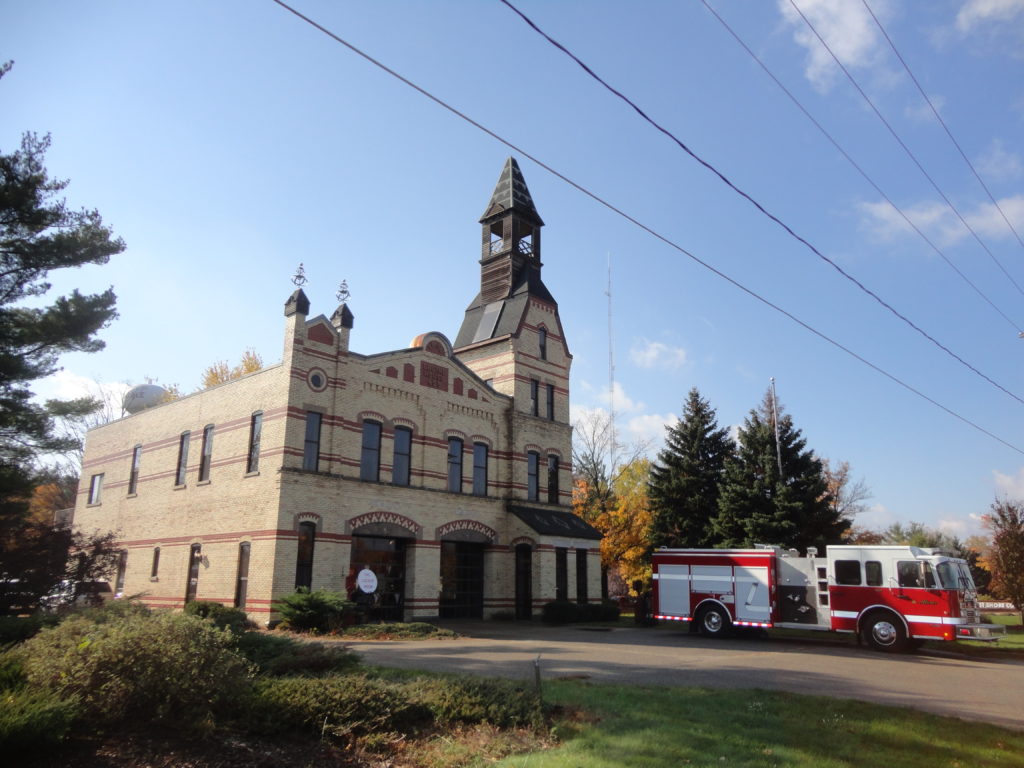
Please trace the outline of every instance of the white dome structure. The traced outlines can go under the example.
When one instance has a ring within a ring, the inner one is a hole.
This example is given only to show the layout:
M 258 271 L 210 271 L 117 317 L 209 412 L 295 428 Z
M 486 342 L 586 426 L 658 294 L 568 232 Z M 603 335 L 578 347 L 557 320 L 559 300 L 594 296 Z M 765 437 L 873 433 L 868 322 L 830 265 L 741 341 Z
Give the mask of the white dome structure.
M 166 391 L 163 387 L 153 384 L 142 384 L 134 387 L 125 394 L 122 404 L 123 409 L 131 415 L 159 404 L 163 401 Z

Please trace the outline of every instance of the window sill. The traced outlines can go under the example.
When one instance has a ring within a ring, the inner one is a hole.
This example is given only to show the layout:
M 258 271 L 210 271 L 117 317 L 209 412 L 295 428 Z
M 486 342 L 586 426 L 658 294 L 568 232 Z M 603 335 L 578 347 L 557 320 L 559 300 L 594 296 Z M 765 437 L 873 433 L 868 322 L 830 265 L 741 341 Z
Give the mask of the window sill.
M 126 498 L 131 499 L 133 499 L 138 497 L 138 493 L 136 491 L 135 493 L 131 493 L 127 494 Z
M 159 577 L 150 577 L 149 581 L 152 582 L 159 582 Z
M 248 472 L 243 475 L 244 478 L 256 477 L 260 475 L 260 473 L 257 469 L 256 471 Z
M 102 506 L 102 502 L 89 502 L 91 503 L 87 503 L 87 507 L 89 508 Z
M 203 480 L 196 483 L 197 486 L 204 486 L 209 485 L 211 484 L 211 480 Z
M 188 486 L 185 484 L 181 484 L 173 486 L 173 490 L 176 491 L 185 489 Z

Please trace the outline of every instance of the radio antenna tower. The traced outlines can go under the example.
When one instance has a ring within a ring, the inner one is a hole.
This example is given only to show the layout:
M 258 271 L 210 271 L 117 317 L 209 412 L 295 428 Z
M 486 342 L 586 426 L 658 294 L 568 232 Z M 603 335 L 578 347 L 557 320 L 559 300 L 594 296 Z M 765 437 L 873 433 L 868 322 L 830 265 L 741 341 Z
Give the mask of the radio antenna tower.
M 614 400 L 615 392 L 613 326 L 612 299 L 612 262 L 610 252 L 608 252 L 608 285 L 606 293 L 608 300 L 608 368 L 609 400 L 609 430 L 610 434 L 609 451 L 609 483 L 614 475 L 615 470 L 617 441 L 615 405 Z
M 773 424 L 777 458 L 780 482 L 784 482 L 780 442 L 779 437 L 778 410 L 774 377 L 770 377 L 771 396 L 773 416 Z

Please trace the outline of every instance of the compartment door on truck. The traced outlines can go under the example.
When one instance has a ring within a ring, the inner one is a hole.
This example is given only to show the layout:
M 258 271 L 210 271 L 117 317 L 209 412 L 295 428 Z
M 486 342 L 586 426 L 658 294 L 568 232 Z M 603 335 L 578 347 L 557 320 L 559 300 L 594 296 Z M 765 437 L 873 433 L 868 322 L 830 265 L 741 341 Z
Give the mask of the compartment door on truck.
M 658 609 L 661 614 L 685 616 L 690 613 L 690 569 L 688 565 L 682 564 L 661 564 L 656 575 L 658 582 Z
M 735 592 L 735 608 L 736 620 L 766 623 L 770 621 L 770 595 L 768 573 L 768 568 L 762 567 L 734 566 Z

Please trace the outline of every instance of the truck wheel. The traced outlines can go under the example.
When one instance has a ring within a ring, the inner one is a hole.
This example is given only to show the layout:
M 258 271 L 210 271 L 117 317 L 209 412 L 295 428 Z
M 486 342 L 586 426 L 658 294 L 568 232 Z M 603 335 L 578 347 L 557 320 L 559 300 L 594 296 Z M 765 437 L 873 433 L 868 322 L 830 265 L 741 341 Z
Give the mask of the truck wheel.
M 703 609 L 698 617 L 697 622 L 699 632 L 708 637 L 725 637 L 730 633 L 732 625 L 731 620 L 727 612 L 721 606 L 715 605 L 710 605 Z
M 862 627 L 862 638 L 872 649 L 884 652 L 900 652 L 906 649 L 908 642 L 907 634 L 898 618 L 890 614 L 884 613 L 877 613 L 867 617 Z

